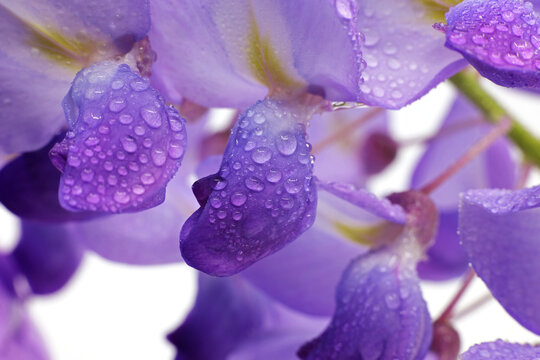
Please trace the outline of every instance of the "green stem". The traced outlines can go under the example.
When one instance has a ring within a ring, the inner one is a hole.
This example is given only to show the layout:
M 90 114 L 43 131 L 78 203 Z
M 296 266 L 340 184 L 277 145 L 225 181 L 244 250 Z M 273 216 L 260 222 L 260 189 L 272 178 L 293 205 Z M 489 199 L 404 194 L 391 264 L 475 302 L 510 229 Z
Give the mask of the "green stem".
M 492 123 L 496 124 L 506 117 L 510 119 L 512 125 L 507 135 L 523 153 L 526 159 L 540 167 L 540 140 L 533 135 L 513 117 L 487 92 L 483 89 L 479 83 L 477 75 L 472 71 L 464 70 L 451 77 L 450 80 L 456 88 L 474 104 L 483 114 L 486 120 Z

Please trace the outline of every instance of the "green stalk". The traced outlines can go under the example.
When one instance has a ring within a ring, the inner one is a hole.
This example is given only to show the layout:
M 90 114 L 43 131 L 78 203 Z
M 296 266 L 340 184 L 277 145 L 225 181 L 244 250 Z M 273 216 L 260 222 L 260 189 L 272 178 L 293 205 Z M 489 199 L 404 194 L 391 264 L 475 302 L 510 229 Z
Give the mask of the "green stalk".
M 479 83 L 477 75 L 472 71 L 464 70 L 451 77 L 450 80 L 456 88 L 476 106 L 483 114 L 486 120 L 496 125 L 502 118 L 506 117 L 510 119 L 512 125 L 507 135 L 522 152 L 525 156 L 525 160 L 533 163 L 540 168 L 540 140 L 533 135 L 513 117 L 487 92 L 483 89 Z

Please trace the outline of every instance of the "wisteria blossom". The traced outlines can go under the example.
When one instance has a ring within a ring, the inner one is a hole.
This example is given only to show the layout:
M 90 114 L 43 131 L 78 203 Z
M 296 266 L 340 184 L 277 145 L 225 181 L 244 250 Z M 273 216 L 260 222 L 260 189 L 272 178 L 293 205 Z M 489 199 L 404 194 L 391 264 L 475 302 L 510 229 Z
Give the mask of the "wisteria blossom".
M 483 77 L 502 87 L 537 90 L 540 65 L 537 3 L 520 0 L 204 0 L 68 1 L 60 0 L 0 1 L 0 202 L 20 220 L 20 234 L 13 248 L 0 251 L 0 359 L 48 359 L 48 352 L 27 310 L 38 298 L 63 290 L 89 251 L 113 262 L 135 265 L 181 264 L 198 273 L 198 289 L 191 311 L 168 336 L 179 360 L 321 359 L 416 360 L 489 359 L 537 359 L 538 346 L 488 338 L 468 350 L 462 347 L 455 308 L 474 277 L 482 279 L 492 295 L 518 324 L 540 336 L 539 225 L 540 189 L 528 180 L 540 164 L 540 140 L 484 88 Z M 394 112 L 420 99 L 441 82 L 451 83 L 456 92 L 440 126 L 432 113 L 422 115 L 435 133 L 404 140 L 393 131 Z M 421 288 L 421 281 L 444 281 L 462 276 L 463 284 L 440 314 L 430 313 Z M 410 164 L 410 172 L 394 175 L 408 146 L 422 145 L 422 154 Z M 373 193 L 374 185 L 388 177 L 399 176 L 384 192 Z M 213 108 L 232 108 L 227 118 L 216 118 Z

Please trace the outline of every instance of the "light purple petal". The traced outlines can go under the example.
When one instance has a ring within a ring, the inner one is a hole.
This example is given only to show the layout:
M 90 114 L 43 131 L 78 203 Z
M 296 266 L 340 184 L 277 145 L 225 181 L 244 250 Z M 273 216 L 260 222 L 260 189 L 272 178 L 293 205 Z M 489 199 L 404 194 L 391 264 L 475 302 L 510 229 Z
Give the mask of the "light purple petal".
M 336 3 L 341 5 L 345 15 L 350 16 L 352 29 L 361 32 L 364 38 L 360 48 L 361 56 L 366 65 L 361 75 L 359 101 L 371 105 L 394 109 L 404 106 L 421 97 L 440 82 L 451 76 L 465 66 L 465 62 L 460 55 L 444 48 L 444 35 L 432 28 L 433 20 L 423 2 L 408 0 L 365 0 L 359 1 L 337 0 Z
M 331 316 L 335 307 L 335 292 L 336 286 L 347 264 L 355 257 L 366 250 L 363 247 L 315 225 L 304 233 L 294 242 L 280 251 L 260 261 L 244 271 L 242 275 L 258 288 L 274 299 L 293 309 L 309 314 L 323 316 Z
M 59 201 L 64 208 L 74 211 L 86 210 L 113 213 L 135 211 L 156 206 L 164 201 L 165 187 L 176 172 L 184 155 L 186 143 L 185 121 L 172 106 L 167 106 L 159 94 L 149 86 L 148 80 L 140 77 L 127 66 L 108 62 L 103 62 L 79 72 L 63 104 L 70 128 L 65 139 L 51 149 L 50 156 L 53 163 L 63 174 L 60 184 Z
M 417 269 L 419 276 L 423 279 L 438 281 L 450 279 L 462 275 L 468 268 L 468 262 L 466 254 L 463 248 L 459 245 L 458 228 L 458 211 L 452 212 L 443 212 L 439 213 L 439 225 L 434 244 L 427 250 L 427 259 L 418 263 Z
M 150 25 L 147 0 L 109 2 L 100 0 L 96 2 L 46 1 L 3 2 L 0 6 L 0 35 L 4 41 L 0 53 L 0 81 L 3 85 L 0 91 L 0 108 L 2 115 L 0 123 L 0 151 L 8 153 L 35 150 L 45 145 L 64 125 L 60 104 L 69 87 L 70 82 L 78 69 L 102 58 L 111 58 L 129 51 L 134 42 L 145 35 Z
M 509 343 L 498 339 L 497 341 L 475 345 L 461 355 L 460 359 L 465 360 L 482 360 L 486 359 L 495 360 L 533 360 L 540 357 L 540 349 L 536 346 L 512 343 Z
M 319 181 L 318 186 L 320 189 L 328 192 L 346 201 L 371 213 L 376 216 L 397 224 L 405 224 L 407 220 L 405 211 L 401 206 L 394 204 L 388 200 L 383 198 L 379 198 L 365 189 L 358 189 L 351 185 L 333 182 L 325 182 Z
M 67 283 L 78 267 L 81 261 L 83 253 L 83 249 L 79 243 L 68 237 L 68 234 L 63 226 L 59 225 L 52 225 L 36 222 L 24 221 L 22 227 L 22 234 L 19 242 L 12 254 L 22 275 L 26 278 L 32 290 L 36 294 L 47 294 L 55 292 L 61 288 Z
M 167 198 L 164 203 L 154 208 L 135 213 L 111 215 L 88 221 L 65 224 L 70 237 L 81 242 L 88 248 L 103 257 L 112 261 L 131 264 L 146 265 L 176 263 L 182 260 L 178 248 L 178 236 L 183 222 L 196 207 L 186 183 L 181 178 L 172 180 L 167 189 Z
M 540 37 L 538 33 L 538 20 L 531 3 L 517 0 L 503 0 L 499 1 L 481 0 L 467 0 L 450 9 L 446 16 L 447 23 L 446 30 L 447 39 L 446 46 L 461 53 L 481 74 L 499 85 L 510 87 L 538 87 L 540 83 L 538 72 L 540 68 L 540 57 L 536 53 L 540 45 Z
M 522 325 L 535 333 L 540 334 L 540 313 L 537 308 L 540 301 L 540 246 L 538 242 L 540 210 L 540 186 L 516 191 L 502 190 L 472 190 L 462 196 L 459 218 L 459 229 L 461 241 L 476 272 L 484 281 L 494 296 L 509 313 Z
M 323 326 L 325 319 L 311 318 L 299 315 L 273 302 L 238 276 L 224 279 L 209 277 L 201 273 L 199 280 L 199 290 L 194 306 L 181 326 L 167 337 L 174 344 L 178 351 L 176 359 L 202 360 L 243 359 L 294 359 L 296 351 L 300 345 Z M 285 355 L 285 357 L 271 357 L 275 354 Z
M 312 225 L 315 216 L 316 200 L 316 188 L 312 176 L 313 160 L 310 154 L 310 146 L 306 143 L 303 125 L 297 123 L 295 109 L 286 104 L 269 99 L 256 104 L 241 115 L 231 134 L 219 173 L 199 180 L 193 186 L 194 193 L 201 206 L 182 227 L 180 247 L 185 261 L 190 265 L 209 274 L 222 276 L 231 275 L 245 268 L 264 257 L 273 253 L 295 239 Z
M 62 137 L 55 137 L 48 145 L 38 151 L 22 154 L 13 160 L 0 170 L 0 202 L 13 213 L 24 219 L 51 222 L 61 222 L 93 218 L 100 215 L 92 212 L 72 212 L 65 209 L 60 205 L 58 198 L 58 190 L 61 174 L 52 164 L 48 155 L 50 148 Z
M 336 292 L 337 307 L 332 322 L 320 336 L 303 347 L 299 354 L 302 359 L 377 359 L 384 360 L 403 359 L 424 359 L 431 341 L 432 329 L 430 317 L 423 299 L 414 267 L 414 262 L 395 254 L 387 249 L 382 249 L 361 256 L 353 261 L 345 272 Z

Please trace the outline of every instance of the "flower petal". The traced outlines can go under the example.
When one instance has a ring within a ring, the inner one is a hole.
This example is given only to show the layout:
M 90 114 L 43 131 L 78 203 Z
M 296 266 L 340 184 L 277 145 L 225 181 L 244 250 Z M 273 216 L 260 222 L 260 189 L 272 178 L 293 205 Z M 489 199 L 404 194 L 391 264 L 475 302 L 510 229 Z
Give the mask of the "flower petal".
M 268 99 L 253 106 L 241 115 L 231 134 L 219 173 L 200 180 L 193 185 L 193 191 L 201 206 L 183 226 L 180 244 L 182 255 L 188 264 L 209 274 L 224 276 L 238 272 L 264 257 L 278 250 L 296 238 L 311 226 L 314 220 L 316 204 L 316 188 L 312 178 L 313 160 L 309 153 L 311 147 L 306 143 L 303 126 L 297 123 L 295 110 L 288 105 Z
M 275 254 L 260 261 L 244 271 L 242 275 L 258 288 L 274 299 L 293 309 L 312 315 L 325 316 L 331 316 L 335 307 L 335 288 L 347 264 L 355 257 L 366 250 L 363 247 L 314 225 L 291 244 Z
M 233 277 L 224 279 L 211 277 L 201 274 L 199 280 L 199 289 L 194 306 L 181 326 L 167 337 L 174 344 L 178 351 L 176 359 L 203 360 L 242 359 L 294 359 L 298 346 L 323 326 L 325 319 L 310 318 L 296 314 L 272 301 L 259 292 L 240 277 Z M 286 357 L 270 357 L 276 354 L 286 354 Z
M 55 292 L 64 286 L 74 273 L 78 267 L 82 259 L 83 249 L 79 244 L 68 237 L 65 229 L 60 225 L 53 225 L 43 224 L 36 222 L 24 221 L 22 228 L 22 235 L 20 240 L 12 255 L 16 262 L 21 272 L 26 278 L 32 290 L 36 294 L 47 294 Z
M 61 207 L 58 198 L 58 185 L 60 181 L 61 175 L 51 163 L 48 154 L 53 144 L 62 138 L 56 136 L 49 145 L 37 151 L 23 154 L 13 160 L 0 170 L 0 202 L 13 213 L 24 219 L 51 222 L 61 222 L 93 218 L 100 215 L 90 212 L 74 212 L 68 211 Z
M 186 143 L 185 121 L 173 107 L 168 107 L 156 91 L 149 86 L 148 81 L 137 75 L 126 65 L 104 62 L 81 71 L 77 76 L 70 91 L 64 100 L 64 109 L 70 128 L 64 140 L 53 147 L 50 153 L 52 162 L 63 174 L 60 184 L 59 201 L 64 208 L 74 211 L 86 210 L 102 212 L 118 212 L 135 211 L 155 206 L 164 201 L 165 187 L 179 167 L 184 154 Z
M 459 229 L 461 241 L 476 272 L 484 281 L 494 296 L 509 313 L 522 325 L 535 333 L 540 334 L 540 314 L 537 307 L 540 302 L 540 270 L 539 266 L 540 248 L 538 241 L 540 209 L 540 186 L 516 191 L 502 190 L 472 190 L 462 196 L 459 218 Z
M 536 346 L 509 343 L 498 339 L 497 341 L 475 345 L 461 355 L 460 359 L 465 360 L 481 360 L 485 359 L 496 360 L 506 360 L 510 359 L 515 360 L 532 360 L 540 357 L 540 348 Z
M 404 258 L 398 260 L 398 255 L 387 249 L 381 249 L 361 256 L 353 261 L 345 272 L 339 285 L 336 295 L 337 306 L 332 322 L 326 330 L 317 338 L 303 347 L 298 354 L 303 359 L 327 359 L 331 358 L 350 359 L 419 359 L 423 359 L 427 352 L 431 341 L 432 329 L 430 317 L 423 299 L 414 267 L 414 262 Z
M 499 85 L 510 87 L 540 87 L 539 71 L 540 67 L 540 57 L 536 53 L 540 43 L 538 20 L 531 3 L 522 1 L 514 0 L 491 1 L 487 0 L 467 0 L 450 9 L 446 17 L 447 21 L 446 32 L 446 46 L 461 53 L 481 74 Z
M 465 62 L 460 55 L 444 49 L 444 36 L 432 28 L 433 20 L 424 2 L 411 0 L 364 0 L 360 1 L 348 0 L 337 0 L 343 14 L 351 19 L 352 30 L 362 32 L 364 39 L 360 48 L 361 56 L 366 65 L 362 72 L 359 87 L 358 101 L 371 105 L 392 109 L 400 108 L 421 97 L 440 82 L 451 76 L 465 66 Z

